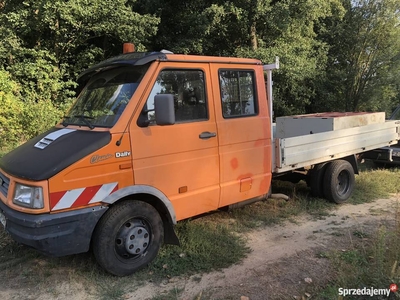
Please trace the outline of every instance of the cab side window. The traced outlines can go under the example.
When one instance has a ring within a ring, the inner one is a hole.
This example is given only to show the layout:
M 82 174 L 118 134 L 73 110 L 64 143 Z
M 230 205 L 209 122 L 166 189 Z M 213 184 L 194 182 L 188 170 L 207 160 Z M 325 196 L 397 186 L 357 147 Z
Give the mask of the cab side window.
M 168 69 L 160 72 L 144 108 L 144 117 L 146 122 L 151 125 L 155 125 L 154 98 L 157 94 L 171 94 L 174 96 L 175 112 L 176 123 L 200 121 L 208 119 L 207 106 L 207 102 L 205 90 L 205 81 L 203 71 L 199 70 L 168 70 Z
M 220 86 L 223 117 L 226 118 L 250 116 L 256 115 L 258 111 L 257 103 L 255 93 L 255 87 L 254 72 L 245 70 L 219 70 L 219 78 Z

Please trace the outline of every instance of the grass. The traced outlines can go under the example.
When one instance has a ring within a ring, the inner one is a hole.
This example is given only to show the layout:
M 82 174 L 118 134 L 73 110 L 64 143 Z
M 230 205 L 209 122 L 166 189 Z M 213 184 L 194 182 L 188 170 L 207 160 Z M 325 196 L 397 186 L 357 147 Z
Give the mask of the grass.
M 361 169 L 360 174 L 356 178 L 356 188 L 353 193 L 353 194 L 349 200 L 349 203 L 354 204 L 359 204 L 373 201 L 379 198 L 383 198 L 387 197 L 391 194 L 398 193 L 400 192 L 400 185 L 398 184 L 400 181 L 400 169 L 396 168 L 390 168 L 384 169 L 380 168 L 376 169 L 372 168 L 365 168 L 365 167 Z
M 244 238 L 234 232 L 225 224 L 221 224 L 211 219 L 202 220 L 198 219 L 193 221 L 187 221 L 179 223 L 176 229 L 181 242 L 181 247 L 171 246 L 168 245 L 162 248 L 156 260 L 151 264 L 146 272 L 147 277 L 149 272 L 152 278 L 156 279 L 181 275 L 190 275 L 201 272 L 207 272 L 211 270 L 224 268 L 238 262 L 245 257 L 248 252 L 250 251 L 245 242 Z
M 315 218 L 323 218 L 333 213 L 337 205 L 322 199 L 311 197 L 309 188 L 303 181 L 297 184 L 275 181 L 273 185 L 273 192 L 287 194 L 291 200 L 274 199 L 258 202 L 248 206 L 230 211 L 222 211 L 209 214 L 200 218 L 180 222 L 176 228 L 182 247 L 164 245 L 155 261 L 146 268 L 130 277 L 122 278 L 111 276 L 99 268 L 90 253 L 58 258 L 49 258 L 14 242 L 0 228 L 0 279 L 2 286 L 12 288 L 21 298 L 29 287 L 34 294 L 46 293 L 56 298 L 61 291 L 54 289 L 54 282 L 58 282 L 72 290 L 80 288 L 96 299 L 124 299 L 128 293 L 132 292 L 145 282 L 159 283 L 170 280 L 175 276 L 185 277 L 227 267 L 240 261 L 251 251 L 246 243 L 245 233 L 254 229 L 277 225 L 285 221 L 296 222 L 296 216 L 306 214 Z M 400 238 L 396 234 L 394 239 L 390 239 L 392 233 L 390 228 L 381 230 L 377 236 L 379 242 L 371 243 L 373 247 L 381 246 L 373 250 L 368 250 L 369 245 L 364 240 L 374 238 L 360 231 L 352 232 L 353 239 L 364 242 L 360 249 L 356 244 L 350 252 L 325 254 L 338 266 L 343 268 L 337 270 L 338 278 L 322 292 L 321 297 L 329 298 L 334 292 L 337 297 L 337 286 L 354 281 L 356 286 L 360 284 L 369 284 L 367 271 L 371 262 L 371 256 L 380 261 L 373 263 L 375 269 L 374 274 L 383 273 L 397 259 L 395 251 L 391 250 L 390 259 L 385 259 L 388 255 L 386 247 L 392 247 L 390 243 L 399 242 L 393 246 L 400 247 Z M 398 184 L 400 177 L 400 172 L 396 169 L 362 169 L 356 180 L 356 189 L 349 202 L 353 204 L 364 203 L 399 192 Z M 166 294 L 154 299 L 179 299 L 180 290 L 171 290 Z M 347 272 L 354 272 L 357 264 L 361 265 L 360 272 L 366 272 L 347 277 Z M 384 278 L 374 275 L 377 283 L 387 281 L 387 273 Z M 398 276 L 397 267 L 393 276 Z M 400 237 L 400 225 L 398 231 Z
M 335 271 L 335 276 L 330 284 L 322 290 L 317 298 L 320 299 L 338 299 L 338 290 L 340 287 L 345 288 L 357 288 L 372 287 L 382 289 L 388 289 L 391 284 L 400 282 L 400 215 L 400 208 L 397 206 L 395 224 L 389 224 L 381 225 L 372 235 L 358 231 L 352 233 L 356 238 L 349 249 L 345 251 L 341 250 L 334 250 L 325 255 L 330 259 Z M 391 300 L 400 296 L 391 294 Z M 354 299 L 350 297 L 348 299 Z
M 350 249 L 345 250 L 333 250 L 324 254 L 330 261 L 335 271 L 335 275 L 330 284 L 322 289 L 316 297 L 319 299 L 343 299 L 338 296 L 338 288 L 358 288 L 371 287 L 388 289 L 390 284 L 400 282 L 400 270 L 399 266 L 400 260 L 400 207 L 395 207 L 395 224 L 383 224 L 373 232 L 365 232 L 361 230 L 356 230 L 350 233 L 353 238 Z M 400 192 L 400 170 L 396 168 L 362 168 L 359 175 L 356 178 L 356 189 L 348 202 L 355 205 L 373 201 L 380 198 L 385 198 Z M 353 298 L 349 296 L 345 299 L 360 299 L 360 295 Z M 391 294 L 391 299 L 398 298 L 398 295 Z

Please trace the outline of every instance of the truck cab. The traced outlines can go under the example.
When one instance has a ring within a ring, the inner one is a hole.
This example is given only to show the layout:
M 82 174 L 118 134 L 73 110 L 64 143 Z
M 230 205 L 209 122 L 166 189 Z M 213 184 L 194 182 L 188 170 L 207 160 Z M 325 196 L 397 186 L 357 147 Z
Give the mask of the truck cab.
M 248 200 L 264 198 L 269 192 L 272 175 L 271 170 L 271 122 L 265 87 L 263 67 L 260 61 L 252 59 L 193 56 L 159 52 L 142 53 L 134 52 L 123 54 L 100 63 L 83 72 L 79 79 L 87 84 L 67 114 L 59 124 L 8 153 L 0 161 L 0 218 L 5 228 L 15 240 L 50 255 L 59 256 L 85 252 L 92 246 L 97 261 L 106 271 L 119 276 L 128 275 L 145 266 L 155 258 L 162 243 L 179 244 L 173 228 L 177 221 Z

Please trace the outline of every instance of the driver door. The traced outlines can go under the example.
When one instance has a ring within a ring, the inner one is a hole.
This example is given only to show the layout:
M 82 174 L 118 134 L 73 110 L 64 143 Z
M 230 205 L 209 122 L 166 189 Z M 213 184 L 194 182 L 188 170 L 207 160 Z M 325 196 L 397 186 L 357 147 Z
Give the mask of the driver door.
M 192 68 L 184 68 L 182 63 L 169 63 L 158 71 L 156 79 L 148 86 L 152 87 L 144 95 L 136 123 L 132 122 L 130 129 L 133 159 L 135 184 L 148 185 L 156 188 L 166 195 L 173 204 L 178 220 L 186 218 L 216 209 L 219 202 L 219 164 L 217 130 L 213 109 L 213 98 L 206 88 L 210 67 L 206 64 L 197 64 Z M 176 123 L 174 125 L 162 126 L 155 124 L 154 107 L 154 96 L 161 93 L 172 94 L 174 99 Z

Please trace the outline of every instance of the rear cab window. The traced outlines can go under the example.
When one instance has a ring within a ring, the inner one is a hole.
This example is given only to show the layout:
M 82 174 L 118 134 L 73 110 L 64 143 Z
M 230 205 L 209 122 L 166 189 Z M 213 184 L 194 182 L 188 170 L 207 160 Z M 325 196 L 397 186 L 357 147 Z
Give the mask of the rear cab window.
M 253 70 L 233 70 L 221 69 L 218 71 L 221 96 L 222 113 L 224 118 L 235 118 L 240 117 L 253 116 L 258 114 L 258 108 L 255 89 L 255 75 Z

